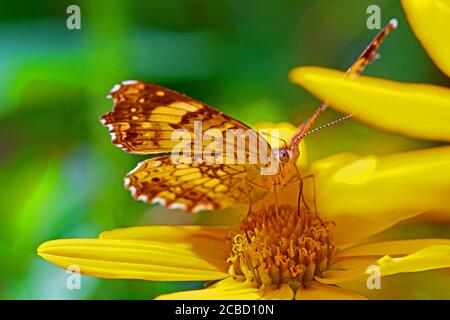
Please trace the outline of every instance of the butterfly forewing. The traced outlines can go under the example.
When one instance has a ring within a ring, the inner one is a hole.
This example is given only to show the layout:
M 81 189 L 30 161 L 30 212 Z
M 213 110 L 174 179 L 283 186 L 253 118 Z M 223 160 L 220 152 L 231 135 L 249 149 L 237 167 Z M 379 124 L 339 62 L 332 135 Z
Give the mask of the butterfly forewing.
M 214 129 L 218 130 L 222 133 L 225 150 L 226 142 L 226 131 L 240 129 L 245 132 L 251 128 L 237 120 L 232 118 L 205 104 L 175 91 L 156 85 L 138 81 L 126 81 L 112 88 L 109 97 L 113 98 L 114 106 L 113 111 L 106 114 L 101 118 L 102 123 L 108 127 L 113 143 L 130 153 L 143 154 L 154 154 L 168 152 L 172 152 L 179 141 L 173 138 L 173 131 L 178 130 L 185 130 L 191 133 L 191 141 L 198 137 L 194 136 L 196 122 L 201 124 L 200 132 L 203 134 L 209 130 Z M 243 146 L 246 154 L 255 153 L 254 149 Z M 202 150 L 210 141 L 202 140 Z M 267 150 L 271 147 L 266 142 Z M 259 134 L 258 139 L 263 139 Z

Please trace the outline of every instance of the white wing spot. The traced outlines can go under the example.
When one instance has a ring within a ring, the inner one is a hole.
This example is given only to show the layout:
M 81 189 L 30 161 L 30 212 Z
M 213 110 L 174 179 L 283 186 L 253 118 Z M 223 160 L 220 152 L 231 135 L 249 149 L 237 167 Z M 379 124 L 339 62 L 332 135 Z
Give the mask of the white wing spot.
M 148 197 L 147 195 L 143 195 L 143 194 L 139 196 L 138 197 L 137 199 L 144 202 L 148 202 Z
M 123 83 L 121 84 L 128 85 L 132 85 L 137 83 L 139 81 L 135 80 L 126 80 L 121 82 Z
M 135 197 L 137 192 L 136 188 L 134 186 L 130 186 L 129 189 L 130 190 L 132 195 L 134 196 L 132 197 Z
M 121 86 L 120 84 L 116 84 L 116 86 L 115 84 L 111 90 L 110 89 L 110 94 L 112 94 L 118 91 L 121 87 Z
M 192 209 L 193 214 L 194 213 L 195 213 L 206 210 L 213 210 L 213 206 L 210 204 L 200 204 L 196 206 Z
M 187 210 L 187 208 L 186 204 L 182 203 L 173 203 L 168 207 L 171 209 L 176 209 Z
M 155 198 L 150 202 L 153 203 L 158 203 L 163 206 L 167 205 L 166 204 L 166 199 L 161 198 L 157 197 Z

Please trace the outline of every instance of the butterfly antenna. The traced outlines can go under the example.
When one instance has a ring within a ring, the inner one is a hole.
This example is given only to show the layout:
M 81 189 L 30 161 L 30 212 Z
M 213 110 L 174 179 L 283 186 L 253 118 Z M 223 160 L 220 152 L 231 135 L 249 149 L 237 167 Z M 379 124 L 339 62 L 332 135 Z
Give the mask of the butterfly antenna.
M 387 25 L 380 31 L 355 61 L 347 70 L 343 78 L 349 77 L 352 78 L 359 76 L 363 71 L 367 65 L 374 61 L 378 57 L 377 50 L 383 41 L 390 32 L 398 27 L 398 23 L 397 19 L 391 19 Z M 303 137 L 307 135 L 310 129 L 321 113 L 327 109 L 329 105 L 328 99 L 320 105 L 309 119 L 299 127 L 296 133 L 289 142 L 289 147 L 297 147 Z
M 302 138 L 318 131 L 328 127 L 332 126 L 349 118 L 353 116 L 354 114 L 352 113 L 333 121 L 318 127 L 307 132 L 303 134 L 300 138 Z

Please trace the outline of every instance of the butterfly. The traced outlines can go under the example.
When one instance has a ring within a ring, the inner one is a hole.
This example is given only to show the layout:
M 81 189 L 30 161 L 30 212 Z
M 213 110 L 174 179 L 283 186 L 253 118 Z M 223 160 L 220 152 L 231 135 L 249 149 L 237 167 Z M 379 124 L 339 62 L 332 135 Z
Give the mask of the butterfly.
M 311 127 L 323 111 L 327 109 L 329 102 L 325 101 L 282 147 L 272 148 L 263 135 L 255 133 L 259 146 L 267 151 L 263 155 L 249 147 L 249 143 L 229 147 L 226 135 L 231 130 L 236 130 L 242 134 L 251 130 L 249 126 L 219 111 L 204 103 L 172 90 L 153 84 L 132 80 L 128 80 L 114 86 L 108 97 L 114 101 L 114 109 L 102 116 L 100 121 L 108 128 L 113 143 L 127 152 L 135 154 L 157 155 L 138 164 L 125 178 L 125 187 L 130 190 L 134 198 L 149 203 L 158 203 L 169 208 L 195 212 L 225 208 L 240 203 L 250 205 L 273 191 L 277 203 L 277 189 L 291 183 L 301 183 L 302 178 L 295 164 L 300 155 L 299 144 L 305 136 L 312 132 Z M 376 36 L 347 71 L 346 76 L 354 77 L 360 74 L 368 64 L 376 58 L 378 49 L 382 41 L 397 25 L 396 20 L 391 20 Z M 212 131 L 216 133 L 215 139 L 227 142 L 213 155 L 209 155 L 209 160 L 225 155 L 223 151 L 228 151 L 226 161 L 208 161 L 201 157 L 209 142 L 192 143 L 198 136 Z M 171 154 L 179 143 L 172 135 L 180 130 L 188 135 L 188 146 L 192 151 L 187 155 L 188 161 L 174 161 Z M 276 169 L 272 174 L 262 174 L 269 164 L 275 163 Z M 235 161 L 240 155 L 246 161 L 240 162 Z M 197 123 L 201 123 L 201 129 L 196 128 Z M 243 140 L 247 141 L 249 137 L 245 136 Z

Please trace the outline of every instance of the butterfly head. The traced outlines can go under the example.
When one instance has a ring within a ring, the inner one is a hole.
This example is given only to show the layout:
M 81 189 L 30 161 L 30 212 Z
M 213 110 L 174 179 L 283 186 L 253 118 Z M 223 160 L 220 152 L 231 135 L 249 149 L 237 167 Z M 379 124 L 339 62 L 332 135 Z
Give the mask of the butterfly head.
M 274 153 L 277 157 L 278 160 L 282 163 L 289 163 L 292 157 L 292 150 L 284 147 L 282 148 L 278 148 L 274 149 Z
M 277 184 L 285 184 L 285 178 L 288 178 L 285 175 L 293 170 L 292 166 L 296 166 L 296 161 L 299 155 L 298 149 L 290 148 L 287 146 L 283 147 L 277 148 L 272 149 L 272 161 L 270 161 L 270 169 L 263 175 L 273 175 L 275 178 Z
M 296 162 L 296 161 L 299 156 L 299 150 L 298 145 L 292 145 L 284 140 L 281 139 L 284 145 L 283 147 L 275 148 L 274 150 L 274 154 L 275 154 L 278 161 L 282 164 L 286 164 L 292 162 Z

